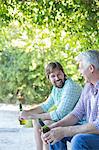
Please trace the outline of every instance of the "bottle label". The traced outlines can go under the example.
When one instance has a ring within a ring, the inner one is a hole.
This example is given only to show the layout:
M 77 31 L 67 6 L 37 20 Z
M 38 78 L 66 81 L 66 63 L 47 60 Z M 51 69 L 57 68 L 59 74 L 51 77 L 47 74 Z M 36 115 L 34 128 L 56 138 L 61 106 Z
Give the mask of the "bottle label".
M 19 120 L 20 124 L 21 125 L 25 125 L 27 122 L 27 120 Z

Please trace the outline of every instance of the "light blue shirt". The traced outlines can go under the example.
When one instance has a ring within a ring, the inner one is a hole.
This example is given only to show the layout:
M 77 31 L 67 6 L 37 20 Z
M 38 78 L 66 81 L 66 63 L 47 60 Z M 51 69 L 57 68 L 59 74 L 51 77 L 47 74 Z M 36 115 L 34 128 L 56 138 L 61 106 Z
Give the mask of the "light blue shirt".
M 71 79 L 69 77 L 65 82 L 64 86 L 62 88 L 58 88 L 54 86 L 51 93 L 48 98 L 45 102 L 41 104 L 41 106 L 44 112 L 48 112 L 48 111 L 51 107 L 55 105 L 58 108 L 55 110 L 50 112 L 51 119 L 54 121 L 57 121 L 61 119 L 65 116 L 72 111 L 77 102 L 78 101 L 81 94 L 82 88 L 76 83 Z

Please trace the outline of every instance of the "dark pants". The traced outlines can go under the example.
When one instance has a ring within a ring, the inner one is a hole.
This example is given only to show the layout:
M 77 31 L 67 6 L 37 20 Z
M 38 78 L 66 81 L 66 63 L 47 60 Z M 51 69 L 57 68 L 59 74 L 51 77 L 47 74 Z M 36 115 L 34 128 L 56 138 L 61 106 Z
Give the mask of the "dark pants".
M 67 141 L 71 141 L 71 150 L 99 150 L 99 135 L 93 134 L 78 134 L 73 137 L 71 139 L 70 137 L 68 138 L 69 137 L 64 138 L 60 141 L 56 143 L 53 145 L 50 144 L 50 150 L 67 150 L 67 143 L 66 145 Z

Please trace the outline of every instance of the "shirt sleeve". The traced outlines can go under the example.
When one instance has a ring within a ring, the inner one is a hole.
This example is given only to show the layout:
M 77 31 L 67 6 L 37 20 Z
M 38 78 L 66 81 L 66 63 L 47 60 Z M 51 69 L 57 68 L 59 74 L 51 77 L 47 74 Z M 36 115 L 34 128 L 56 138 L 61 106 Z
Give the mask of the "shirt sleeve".
M 97 120 L 93 122 L 93 124 L 98 131 L 99 129 L 99 117 Z
M 52 91 L 47 100 L 40 105 L 44 112 L 48 112 L 49 109 L 54 105 L 53 94 L 53 88 Z
M 99 129 L 99 101 L 98 99 L 97 110 L 97 117 L 95 121 L 93 121 L 93 124 L 98 131 Z
M 60 103 L 57 108 L 57 109 L 51 112 L 50 113 L 51 119 L 55 121 L 57 121 L 61 119 L 69 113 L 71 112 L 78 100 L 80 96 L 81 92 L 81 90 L 82 90 L 80 86 L 77 86 L 71 83 L 68 83 L 65 88 L 62 94 L 61 101 L 60 99 Z

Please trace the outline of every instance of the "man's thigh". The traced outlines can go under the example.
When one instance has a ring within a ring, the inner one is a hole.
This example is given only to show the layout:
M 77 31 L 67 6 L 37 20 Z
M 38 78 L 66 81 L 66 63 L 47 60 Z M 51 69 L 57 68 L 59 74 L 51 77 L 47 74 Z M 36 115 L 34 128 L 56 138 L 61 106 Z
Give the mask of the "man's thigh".
M 71 146 L 73 150 L 76 150 L 81 149 L 82 150 L 82 149 L 86 150 L 84 149 L 93 150 L 99 150 L 99 135 L 97 134 L 78 134 L 74 136 L 71 141 Z
M 73 137 L 64 137 L 63 139 L 53 145 L 50 144 L 49 146 L 50 148 L 48 149 L 53 150 L 67 150 L 67 141 L 69 141 L 70 142 L 72 138 Z

